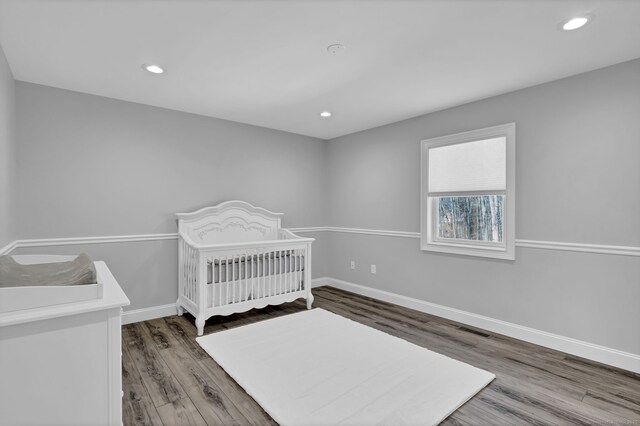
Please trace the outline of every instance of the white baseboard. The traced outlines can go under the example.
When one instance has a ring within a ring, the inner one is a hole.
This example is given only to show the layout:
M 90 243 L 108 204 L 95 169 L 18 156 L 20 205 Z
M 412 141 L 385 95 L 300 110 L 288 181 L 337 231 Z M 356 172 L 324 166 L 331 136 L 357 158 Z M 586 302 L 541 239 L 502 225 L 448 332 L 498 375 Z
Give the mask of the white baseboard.
M 177 311 L 175 303 L 133 310 L 123 312 L 122 319 L 122 325 L 133 323 L 159 318 L 176 315 Z
M 0 249 L 0 255 L 6 255 L 8 254 L 15 249 L 18 245 L 18 241 L 16 240 L 11 242 L 5 246 L 1 248 Z
M 590 343 L 503 321 L 440 305 L 340 280 L 320 277 L 317 282 L 323 282 L 327 285 L 340 289 L 434 315 L 493 332 L 588 359 L 634 372 L 640 374 L 640 355 L 630 353 Z
M 327 277 L 320 277 L 311 280 L 311 287 L 313 288 L 322 287 L 320 286 L 330 285 L 331 281 L 331 278 Z

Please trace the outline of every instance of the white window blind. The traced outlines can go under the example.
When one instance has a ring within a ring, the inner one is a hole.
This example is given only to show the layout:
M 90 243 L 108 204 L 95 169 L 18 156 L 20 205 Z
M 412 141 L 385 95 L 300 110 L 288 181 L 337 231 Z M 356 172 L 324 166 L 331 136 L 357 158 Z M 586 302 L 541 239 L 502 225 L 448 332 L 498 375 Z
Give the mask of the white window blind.
M 476 141 L 429 148 L 428 159 L 428 192 L 433 193 L 459 192 L 470 191 L 501 191 L 506 189 L 506 137 L 497 137 L 488 139 Z

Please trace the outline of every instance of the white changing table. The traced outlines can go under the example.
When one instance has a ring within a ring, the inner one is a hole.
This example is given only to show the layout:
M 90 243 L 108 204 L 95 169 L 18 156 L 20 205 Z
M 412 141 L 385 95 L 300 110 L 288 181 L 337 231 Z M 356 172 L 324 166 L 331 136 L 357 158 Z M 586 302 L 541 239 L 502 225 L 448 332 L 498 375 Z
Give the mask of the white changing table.
M 98 281 L 103 283 L 102 297 L 87 301 L 59 304 L 15 311 L 0 314 L 0 424 L 15 425 L 122 425 L 121 328 L 122 307 L 130 303 L 104 262 L 95 262 Z M 52 261 L 66 260 L 59 256 L 51 256 Z

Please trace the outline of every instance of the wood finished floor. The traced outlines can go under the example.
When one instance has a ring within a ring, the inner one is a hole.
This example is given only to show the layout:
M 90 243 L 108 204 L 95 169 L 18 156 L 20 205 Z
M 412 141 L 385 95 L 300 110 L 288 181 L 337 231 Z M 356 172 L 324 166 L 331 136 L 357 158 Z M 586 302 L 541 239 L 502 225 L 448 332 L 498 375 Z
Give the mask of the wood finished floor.
M 410 342 L 494 373 L 498 378 L 444 421 L 442 425 L 640 425 L 640 375 L 631 373 L 545 348 L 491 333 L 433 316 L 328 287 L 314 289 L 315 301 L 314 305 L 404 339 Z M 175 316 L 123 326 L 123 418 L 126 425 L 276 425 L 270 416 L 205 353 L 195 341 L 196 334 L 192 316 Z M 307 309 L 302 301 L 208 320 L 205 329 L 207 334 Z

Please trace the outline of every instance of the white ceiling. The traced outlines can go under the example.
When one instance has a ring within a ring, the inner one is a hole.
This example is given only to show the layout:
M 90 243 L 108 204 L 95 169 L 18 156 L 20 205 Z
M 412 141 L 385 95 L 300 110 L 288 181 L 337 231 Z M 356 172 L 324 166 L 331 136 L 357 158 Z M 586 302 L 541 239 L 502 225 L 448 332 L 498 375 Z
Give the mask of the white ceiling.
M 178 0 L 0 0 L 0 41 L 16 79 L 46 85 L 273 128 L 328 139 L 640 57 L 640 0 L 411 0 L 358 1 L 354 0 L 258 0 L 206 1 Z M 561 20 L 583 13 L 595 14 L 595 19 L 584 28 L 569 33 L 557 30 Z M 159 77 L 141 70 L 142 63 L 157 63 L 167 70 Z M 346 52 L 332 56 L 325 48 L 334 42 L 346 45 Z M 326 109 L 335 114 L 329 119 L 319 118 L 319 112 Z

